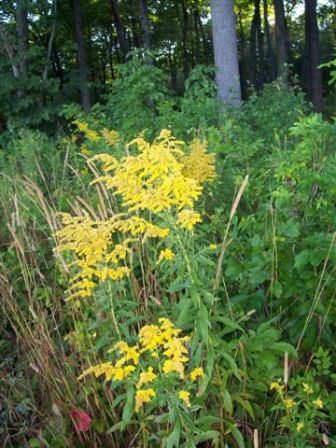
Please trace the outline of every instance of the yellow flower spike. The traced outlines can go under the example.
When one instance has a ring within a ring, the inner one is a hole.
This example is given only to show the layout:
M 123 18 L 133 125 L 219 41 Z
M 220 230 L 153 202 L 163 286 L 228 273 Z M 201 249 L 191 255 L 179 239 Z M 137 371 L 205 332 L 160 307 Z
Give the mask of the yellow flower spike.
M 153 372 L 153 368 L 151 367 L 149 367 L 147 371 L 140 373 L 139 380 L 136 386 L 136 387 L 140 389 L 143 385 L 154 381 L 157 377 L 157 375 Z
M 289 410 L 293 408 L 295 404 L 294 400 L 292 399 L 284 399 L 283 402 L 287 410 L 288 408 Z
M 281 380 L 280 377 L 278 380 L 271 383 L 270 385 L 270 389 L 271 391 L 274 390 L 279 393 L 281 393 L 283 391 L 284 387 L 285 386 L 280 384 Z
M 150 388 L 148 389 L 141 389 L 137 390 L 135 397 L 135 412 L 139 412 L 139 411 L 143 406 L 146 403 L 150 402 L 156 395 L 154 389 Z
M 178 216 L 178 220 L 177 222 L 179 226 L 188 230 L 192 230 L 196 223 L 198 223 L 203 222 L 199 213 L 192 210 L 186 209 L 180 212 Z
M 183 362 L 177 359 L 178 360 L 166 360 L 163 365 L 163 371 L 165 374 L 174 373 L 178 373 L 180 377 L 180 379 L 184 379 L 185 375 L 184 374 L 184 366 Z
M 191 142 L 190 147 L 190 153 L 184 156 L 182 160 L 184 166 L 183 170 L 183 174 L 188 177 L 195 179 L 199 182 L 202 183 L 206 181 L 213 180 L 215 176 L 215 167 L 214 169 L 215 155 L 213 154 L 208 154 L 206 151 L 207 145 L 206 141 L 202 142 L 198 139 Z
M 189 407 L 191 406 L 190 399 L 190 392 L 189 392 L 185 390 L 180 390 L 178 395 L 180 399 L 184 402 L 187 407 Z
M 81 145 L 80 150 L 81 154 L 88 156 L 92 155 L 92 151 L 89 150 L 86 145 Z
M 313 393 L 313 389 L 306 383 L 304 383 L 302 384 L 304 392 L 308 393 L 306 394 L 311 394 Z
M 318 409 L 323 409 L 323 401 L 319 398 L 317 399 L 312 401 L 313 405 Z
M 97 132 L 93 130 L 89 129 L 88 128 L 85 132 L 85 135 L 87 139 L 94 142 L 94 141 L 98 141 L 100 138 Z
M 204 376 L 204 372 L 203 368 L 199 367 L 197 368 L 196 368 L 190 373 L 190 377 L 191 381 L 196 381 L 198 377 L 199 378 L 203 378 Z
M 159 263 L 164 260 L 168 260 L 169 261 L 173 260 L 173 259 L 175 255 L 171 250 L 172 249 L 167 248 L 167 249 L 161 251 L 159 255 L 158 262 L 156 263 Z
M 304 427 L 305 426 L 303 422 L 298 422 L 296 426 L 296 428 L 297 432 L 301 432 Z
M 111 131 L 105 128 L 104 128 L 101 133 L 103 137 L 108 144 L 109 146 L 113 146 L 119 142 L 119 135 L 117 131 L 111 130 Z

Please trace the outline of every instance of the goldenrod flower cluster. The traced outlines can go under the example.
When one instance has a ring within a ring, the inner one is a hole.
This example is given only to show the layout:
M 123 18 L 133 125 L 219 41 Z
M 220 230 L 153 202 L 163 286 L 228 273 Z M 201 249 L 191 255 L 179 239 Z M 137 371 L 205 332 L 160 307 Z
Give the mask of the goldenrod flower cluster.
M 135 144 L 139 150 L 137 155 L 129 155 L 118 161 L 114 157 L 104 154 L 95 156 L 92 160 L 102 160 L 105 174 L 94 182 L 105 182 L 107 187 L 122 197 L 123 203 L 129 212 L 140 210 L 146 210 L 156 214 L 171 209 L 191 211 L 196 201 L 202 193 L 202 185 L 205 181 L 210 180 L 214 177 L 214 159 L 212 155 L 207 155 L 205 143 L 196 142 L 191 145 L 189 154 L 185 155 L 182 149 L 185 143 L 174 138 L 169 130 L 163 130 L 155 141 L 151 144 L 147 142 L 141 136 L 135 139 L 126 146 L 128 150 Z M 190 226 L 201 221 L 193 216 Z
M 126 385 L 135 384 L 135 411 L 138 412 L 144 404 L 150 402 L 161 390 L 155 390 L 163 376 L 168 378 L 164 381 L 167 385 L 171 380 L 172 387 L 179 398 L 187 408 L 191 406 L 190 398 L 191 394 L 187 389 L 177 390 L 180 379 L 187 379 L 186 384 L 192 387 L 192 383 L 204 377 L 203 368 L 197 367 L 191 371 L 187 377 L 185 371 L 189 361 L 189 355 L 187 345 L 190 338 L 181 336 L 181 330 L 176 328 L 169 319 L 161 318 L 158 325 L 146 325 L 140 329 L 137 344 L 131 346 L 122 340 L 114 346 L 110 352 L 117 351 L 120 357 L 114 362 L 105 362 L 89 368 L 79 376 L 80 380 L 91 373 L 97 377 L 104 376 L 106 381 L 126 381 Z M 145 387 L 150 384 L 151 388 Z
M 163 250 L 162 249 L 159 255 L 158 262 L 159 263 L 164 260 L 166 260 L 170 261 L 174 258 L 175 254 L 173 253 L 171 249 L 167 248 Z
M 68 251 L 74 255 L 74 259 L 69 266 L 73 271 L 70 289 L 70 298 L 91 297 L 96 284 L 108 280 L 117 281 L 129 274 L 130 268 L 127 264 L 127 254 L 131 252 L 135 239 L 140 237 L 143 243 L 149 238 L 166 238 L 170 231 L 168 223 L 162 226 L 166 213 L 175 214 L 174 221 L 182 228 L 190 230 L 201 221 L 201 215 L 192 208 L 202 192 L 202 184 L 214 177 L 214 157 L 206 153 L 206 144 L 199 141 L 192 143 L 188 155 L 183 152 L 184 143 L 174 138 L 169 130 L 163 130 L 153 144 L 149 144 L 141 137 L 134 140 L 127 146 L 128 153 L 132 145 L 137 145 L 139 152 L 135 155 L 129 155 L 119 160 L 108 154 L 101 154 L 90 159 L 90 163 L 96 160 L 101 161 L 104 174 L 92 183 L 103 182 L 114 194 L 122 198 L 123 213 L 115 215 L 111 219 L 99 220 L 86 213 L 80 216 L 72 216 L 68 214 L 60 214 L 62 228 L 55 234 L 59 241 L 56 251 L 61 252 Z M 89 141 L 95 141 L 99 138 L 103 138 L 112 145 L 118 141 L 118 134 L 114 131 L 102 130 L 102 137 L 89 128 L 88 124 L 77 120 L 75 124 Z M 158 262 L 164 260 L 173 261 L 174 253 L 167 247 L 159 253 Z M 87 155 L 89 150 L 85 145 L 81 152 Z

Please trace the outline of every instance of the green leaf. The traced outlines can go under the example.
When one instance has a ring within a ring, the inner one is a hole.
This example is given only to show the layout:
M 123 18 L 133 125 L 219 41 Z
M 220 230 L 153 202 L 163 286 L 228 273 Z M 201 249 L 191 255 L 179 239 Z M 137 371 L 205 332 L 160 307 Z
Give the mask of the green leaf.
M 226 426 L 227 426 L 234 437 L 239 447 L 240 448 L 245 448 L 245 446 L 243 438 L 241 433 L 235 425 L 228 421 L 225 421 Z
M 171 448 L 178 447 L 179 445 L 180 438 L 181 432 L 181 425 L 179 420 L 176 421 L 176 422 L 173 430 L 167 439 L 166 444 L 166 448 Z
M 225 410 L 227 411 L 229 415 L 232 415 L 233 409 L 233 405 L 231 396 L 226 388 L 225 388 L 222 393 L 223 401 Z
M 228 353 L 224 352 L 220 354 L 227 362 L 229 365 L 233 374 L 237 377 L 237 379 L 241 380 L 241 379 L 236 362 L 235 361 Z
M 281 283 L 277 281 L 274 285 L 273 288 L 273 293 L 275 297 L 279 299 L 282 296 L 283 292 L 283 287 Z
M 214 430 L 209 430 L 205 432 L 200 434 L 195 437 L 194 436 L 194 441 L 196 444 L 199 443 L 209 440 L 219 439 L 220 434 L 218 431 Z
M 129 386 L 127 391 L 126 402 L 123 410 L 122 417 L 122 421 L 123 425 L 122 426 L 122 430 L 126 428 L 130 421 L 134 411 L 134 388 L 133 386 Z

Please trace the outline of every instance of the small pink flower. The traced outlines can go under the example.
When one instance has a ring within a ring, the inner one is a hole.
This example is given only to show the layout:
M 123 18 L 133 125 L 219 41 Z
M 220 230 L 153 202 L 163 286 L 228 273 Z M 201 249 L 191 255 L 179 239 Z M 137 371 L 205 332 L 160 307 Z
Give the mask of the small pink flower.
M 88 414 L 81 410 L 73 408 L 70 413 L 71 418 L 73 421 L 76 431 L 80 431 L 85 432 L 89 431 L 90 428 L 91 418 Z

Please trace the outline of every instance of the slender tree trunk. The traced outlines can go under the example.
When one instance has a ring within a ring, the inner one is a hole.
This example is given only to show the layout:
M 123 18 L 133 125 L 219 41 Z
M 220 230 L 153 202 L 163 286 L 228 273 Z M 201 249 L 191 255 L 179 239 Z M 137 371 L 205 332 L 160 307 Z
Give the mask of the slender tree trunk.
M 75 31 L 77 47 L 78 70 L 79 72 L 80 85 L 79 87 L 81 95 L 81 101 L 84 112 L 89 112 L 91 106 L 90 93 L 88 85 L 88 69 L 87 56 L 83 31 L 82 15 L 81 4 L 81 0 L 73 0 L 73 8 L 75 24 Z
M 0 38 L 2 41 L 6 52 L 10 62 L 12 68 L 13 76 L 16 78 L 18 78 L 20 74 L 19 68 L 15 60 L 15 54 L 12 46 L 7 38 L 6 34 L 5 33 L 0 24 Z
M 219 100 L 236 105 L 241 104 L 241 92 L 239 70 L 236 33 L 234 7 L 233 0 L 211 0 L 211 9 L 215 65 L 217 70 L 216 77 Z
M 171 75 L 172 87 L 175 92 L 177 92 L 178 88 L 177 83 L 177 75 L 176 64 L 174 64 L 172 52 L 171 54 L 171 48 L 169 48 L 168 53 L 168 59 Z
M 269 69 L 270 79 L 271 81 L 275 80 L 276 76 L 276 69 L 275 58 L 273 49 L 272 40 L 269 23 L 268 16 L 268 0 L 263 0 L 264 25 L 265 34 L 267 46 L 267 51 L 269 63 Z
M 255 10 L 251 24 L 250 33 L 250 55 L 249 62 L 250 68 L 249 66 L 251 84 L 255 87 L 257 87 L 257 19 L 256 10 Z
M 318 68 L 320 61 L 320 56 L 319 35 L 316 12 L 317 0 L 305 0 L 305 42 L 306 50 L 305 48 L 306 60 L 306 69 L 307 89 L 309 98 L 312 102 L 314 107 L 317 112 L 321 112 L 323 109 L 322 81 L 321 72 Z
M 204 53 L 204 60 L 207 65 L 210 59 L 210 48 L 209 50 L 207 39 L 205 34 L 204 29 L 199 12 L 197 9 L 195 12 L 199 28 L 202 40 L 203 49 Z
M 117 2 L 117 0 L 110 0 L 112 11 L 114 18 L 114 20 L 117 36 L 118 41 L 123 55 L 123 59 L 125 60 L 127 55 L 130 50 L 129 44 L 127 39 L 121 19 Z
M 287 81 L 288 75 L 288 70 L 287 66 L 288 62 L 288 43 L 289 41 L 283 0 L 274 0 L 275 18 L 275 30 L 277 53 L 277 74 L 285 81 Z
M 138 2 L 135 4 L 134 0 L 129 0 L 129 4 L 131 12 L 131 18 L 133 38 L 133 44 L 135 48 L 140 48 L 143 46 L 139 34 L 138 30 L 139 26 L 139 17 Z
M 243 26 L 242 19 L 242 10 L 240 6 L 238 9 L 239 39 L 238 38 L 239 47 L 240 59 L 239 57 L 240 63 L 240 69 L 241 77 L 240 75 L 241 82 L 242 98 L 246 97 L 247 88 L 246 83 L 246 82 L 248 78 L 248 74 L 246 74 L 246 65 L 244 64 L 246 52 L 246 41 L 245 39 Z
M 52 23 L 51 29 L 48 41 L 46 62 L 44 68 L 42 78 L 44 81 L 48 78 L 48 74 L 49 68 L 52 53 L 53 43 L 55 38 L 56 28 L 57 3 L 57 0 L 53 0 L 52 11 L 53 18 Z
M 184 0 L 182 0 L 181 4 L 182 8 L 182 35 L 183 57 L 183 65 L 184 79 L 187 79 L 189 74 L 189 58 L 187 45 L 188 39 L 189 26 L 188 13 L 187 6 Z
M 201 60 L 200 53 L 200 35 L 197 17 L 196 11 L 198 10 L 194 9 L 193 15 L 194 21 L 195 36 L 196 46 L 196 52 L 195 54 L 196 64 L 200 64 L 200 58 Z
M 55 76 L 59 79 L 60 86 L 60 90 L 63 91 L 63 71 L 58 52 L 54 41 L 52 48 L 51 57 L 53 65 L 53 68 Z
M 258 65 L 259 71 L 258 73 L 257 86 L 260 90 L 261 89 L 263 84 L 264 84 L 264 36 L 262 30 L 261 21 L 260 4 L 260 0 L 255 0 L 256 21 L 257 31 L 257 41 L 258 45 L 257 46 Z
M 140 0 L 140 16 L 143 33 L 143 47 L 145 51 L 149 51 L 150 49 L 150 26 L 148 14 L 148 9 L 147 0 Z
M 28 66 L 27 54 L 29 46 L 28 39 L 28 20 L 27 7 L 26 0 L 17 0 L 16 13 L 16 19 L 18 42 L 18 48 L 19 66 L 20 74 L 26 75 Z

